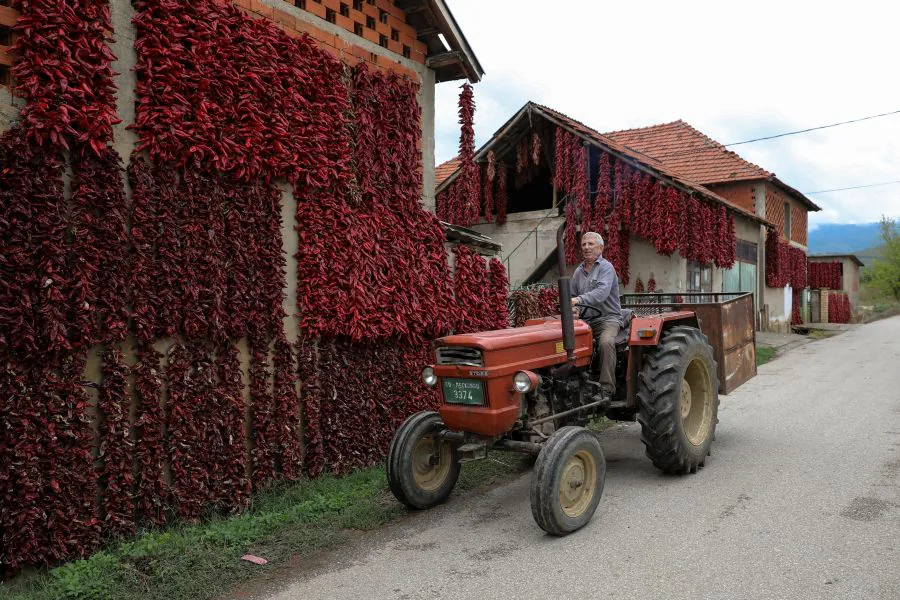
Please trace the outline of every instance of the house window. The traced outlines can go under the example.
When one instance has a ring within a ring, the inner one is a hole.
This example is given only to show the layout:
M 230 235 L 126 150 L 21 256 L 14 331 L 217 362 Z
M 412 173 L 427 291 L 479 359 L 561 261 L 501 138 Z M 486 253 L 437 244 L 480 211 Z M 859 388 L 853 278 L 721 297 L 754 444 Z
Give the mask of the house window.
M 388 14 L 386 11 L 379 9 L 379 21 L 384 24 L 388 24 Z
M 687 292 L 692 293 L 712 292 L 712 270 L 711 266 L 693 261 L 688 261 L 687 266 Z
M 364 28 L 362 24 L 357 22 L 354 22 L 354 33 L 359 36 L 363 36 L 364 34 Z
M 375 20 L 372 16 L 367 16 L 366 19 L 366 27 L 369 29 L 374 30 L 376 27 Z
M 783 210 L 784 208 L 784 235 L 787 240 L 791 239 L 791 208 L 789 203 L 784 203 Z
M 350 14 L 348 5 L 344 3 L 340 3 L 339 7 L 341 16 L 345 17 L 349 17 Z
M 12 29 L 7 26 L 0 25 L 0 46 L 8 46 L 12 44 Z
M 399 31 L 395 29 L 391 29 L 391 40 L 396 41 L 394 42 L 399 42 Z
M 336 14 L 337 14 L 334 10 L 327 8 L 326 9 L 326 21 L 333 24 L 336 23 Z
M 402 56 L 405 58 L 410 58 L 411 56 L 411 49 L 408 45 L 403 45 L 402 50 Z
M 354 10 L 361 11 L 363 10 L 363 4 L 362 0 L 354 0 L 353 2 L 353 6 Z
M 736 242 L 736 260 L 752 264 L 756 264 L 758 259 L 758 244 L 738 239 Z
M 388 46 L 388 37 L 382 34 L 379 34 L 379 45 L 385 48 L 389 47 Z
M 294 2 L 294 6 L 301 9 L 306 9 L 306 0 L 295 0 Z

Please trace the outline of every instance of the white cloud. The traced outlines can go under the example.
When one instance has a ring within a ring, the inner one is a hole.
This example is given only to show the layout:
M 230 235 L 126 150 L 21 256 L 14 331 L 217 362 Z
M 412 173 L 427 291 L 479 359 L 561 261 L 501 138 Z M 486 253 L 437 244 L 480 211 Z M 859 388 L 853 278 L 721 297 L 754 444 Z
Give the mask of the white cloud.
M 892 60 L 899 53 L 895 29 L 900 19 L 900 4 L 867 1 L 841 4 L 763 0 L 753 3 L 652 1 L 620 3 L 573 0 L 550 3 L 534 0 L 451 0 L 447 2 L 487 73 L 483 81 L 475 87 L 477 144 L 483 143 L 529 99 L 544 103 L 603 132 L 683 119 L 722 143 L 728 143 L 900 109 L 900 82 Z M 900 114 L 823 131 L 737 147 L 736 151 L 803 192 L 896 180 L 900 180 Z M 900 218 L 900 185 L 811 196 L 824 210 L 811 216 L 811 223 L 876 221 L 882 213 Z M 458 82 L 438 85 L 436 158 L 439 163 L 456 155 Z

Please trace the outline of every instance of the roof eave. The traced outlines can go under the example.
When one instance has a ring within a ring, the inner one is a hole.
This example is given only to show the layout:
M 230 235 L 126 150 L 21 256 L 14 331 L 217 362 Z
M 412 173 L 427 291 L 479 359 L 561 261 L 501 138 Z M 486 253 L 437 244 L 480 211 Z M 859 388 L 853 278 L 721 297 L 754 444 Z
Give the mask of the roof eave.
M 449 46 L 449 51 L 441 52 L 435 52 L 426 57 L 426 65 L 435 71 L 437 82 L 457 80 L 465 78 L 472 83 L 479 82 L 484 74 L 484 70 L 446 3 L 444 0 L 406 0 L 401 8 L 406 12 L 427 10 L 430 14 L 436 27 L 443 36 Z
M 849 258 L 859 266 L 866 266 L 855 254 L 842 254 L 829 253 L 825 254 L 810 254 L 807 259 L 822 259 L 845 258 Z
M 768 181 L 769 181 L 783 189 L 796 199 L 800 201 L 807 206 L 808 210 L 815 212 L 823 210 L 802 193 L 782 181 L 773 174 L 769 176 Z

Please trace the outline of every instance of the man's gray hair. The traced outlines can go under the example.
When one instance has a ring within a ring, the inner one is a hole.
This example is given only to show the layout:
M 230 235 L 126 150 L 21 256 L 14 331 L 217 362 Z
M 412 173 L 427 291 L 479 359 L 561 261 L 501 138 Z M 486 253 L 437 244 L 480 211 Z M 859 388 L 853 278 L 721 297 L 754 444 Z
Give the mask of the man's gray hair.
M 600 234 L 596 232 L 588 232 L 582 235 L 582 239 L 590 238 L 594 238 L 600 245 L 605 246 L 604 240 Z

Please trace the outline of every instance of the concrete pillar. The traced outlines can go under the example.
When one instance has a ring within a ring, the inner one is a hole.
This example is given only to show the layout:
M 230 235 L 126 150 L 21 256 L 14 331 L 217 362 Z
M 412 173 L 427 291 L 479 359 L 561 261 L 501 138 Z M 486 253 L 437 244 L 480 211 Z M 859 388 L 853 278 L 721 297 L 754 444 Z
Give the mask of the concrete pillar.
M 820 289 L 820 317 L 822 323 L 828 323 L 829 321 L 828 317 L 829 297 L 829 289 Z
M 421 109 L 423 189 L 422 194 L 422 204 L 425 209 L 431 212 L 436 212 L 435 185 L 435 77 L 434 71 L 424 68 L 418 72 L 421 78 L 421 83 L 418 98 Z

